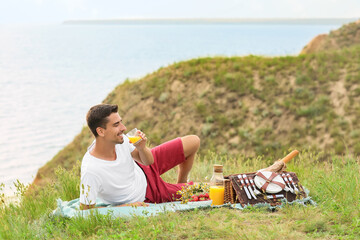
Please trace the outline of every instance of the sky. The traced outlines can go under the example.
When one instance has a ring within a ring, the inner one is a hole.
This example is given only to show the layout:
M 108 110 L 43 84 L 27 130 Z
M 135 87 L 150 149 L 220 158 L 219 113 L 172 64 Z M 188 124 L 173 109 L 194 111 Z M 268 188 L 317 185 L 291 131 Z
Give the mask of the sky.
M 85 20 L 108 19 L 141 18 L 360 18 L 360 0 L 180 0 L 81 0 L 0 0 L 0 24 L 46 24 L 61 23 L 67 20 Z

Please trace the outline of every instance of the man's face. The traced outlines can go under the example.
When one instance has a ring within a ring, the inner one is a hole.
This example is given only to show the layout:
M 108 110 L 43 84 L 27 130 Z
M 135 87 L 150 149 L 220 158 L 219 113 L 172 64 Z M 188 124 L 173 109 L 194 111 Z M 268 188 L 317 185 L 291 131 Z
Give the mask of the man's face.
M 124 138 L 123 135 L 126 130 L 126 128 L 124 124 L 122 123 L 122 119 L 119 115 L 118 113 L 112 113 L 108 118 L 109 121 L 108 122 L 106 125 L 106 129 L 104 129 L 104 137 L 108 140 L 116 144 L 121 144 L 124 142 Z

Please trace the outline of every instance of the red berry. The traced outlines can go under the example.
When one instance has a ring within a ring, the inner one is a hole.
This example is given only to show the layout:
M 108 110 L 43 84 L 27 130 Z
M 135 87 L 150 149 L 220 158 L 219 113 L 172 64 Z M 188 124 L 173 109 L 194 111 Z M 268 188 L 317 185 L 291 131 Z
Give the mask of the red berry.
M 191 198 L 195 198 L 196 196 L 197 195 L 192 195 Z
M 198 197 L 201 198 L 205 196 L 203 194 L 199 194 Z
M 193 199 L 193 201 L 198 201 L 199 199 L 196 195 Z
M 209 194 L 207 192 L 206 194 L 205 192 L 204 197 L 209 198 Z

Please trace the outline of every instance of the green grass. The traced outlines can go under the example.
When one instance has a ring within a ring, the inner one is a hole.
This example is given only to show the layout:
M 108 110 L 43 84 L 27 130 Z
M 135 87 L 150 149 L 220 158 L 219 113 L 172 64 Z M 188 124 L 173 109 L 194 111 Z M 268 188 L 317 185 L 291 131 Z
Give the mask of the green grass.
M 2 196 L 1 200 L 5 200 L 5 204 L 0 205 L 0 239 L 63 239 L 67 238 L 80 239 L 249 239 L 263 238 L 268 239 L 356 239 L 360 236 L 360 180 L 359 174 L 360 168 L 360 161 L 358 157 L 348 156 L 341 157 L 312 151 L 302 151 L 288 166 L 287 170 L 296 172 L 302 184 L 310 190 L 310 195 L 317 202 L 317 206 L 305 206 L 290 205 L 273 212 L 263 209 L 257 209 L 253 208 L 243 211 L 226 208 L 197 210 L 184 212 L 164 213 L 154 217 L 114 218 L 109 215 L 100 215 L 95 213 L 86 219 L 79 217 L 70 219 L 52 216 L 51 212 L 56 206 L 56 199 L 70 200 L 78 197 L 79 187 L 79 164 L 75 165 L 71 171 L 66 171 L 60 167 L 56 171 L 58 180 L 40 189 L 29 189 L 21 183 L 17 183 L 17 187 L 21 200 L 19 204 L 6 203 L 6 196 Z M 265 167 L 272 163 L 274 159 L 261 157 L 253 158 L 246 158 L 241 155 L 233 157 L 212 152 L 208 152 L 197 157 L 196 161 L 190 176 L 193 181 L 208 181 L 211 176 L 213 163 L 224 164 L 225 175 L 236 173 L 251 172 Z M 164 180 L 175 182 L 176 170 L 174 169 L 163 175 Z

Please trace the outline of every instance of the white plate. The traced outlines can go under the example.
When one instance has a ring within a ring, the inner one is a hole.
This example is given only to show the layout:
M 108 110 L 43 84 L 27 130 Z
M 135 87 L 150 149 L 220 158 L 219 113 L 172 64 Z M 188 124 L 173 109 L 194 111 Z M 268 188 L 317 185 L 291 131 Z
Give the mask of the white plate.
M 211 206 L 212 202 L 212 200 L 208 200 L 206 201 L 200 201 L 188 202 L 189 205 L 194 206 L 199 206 L 203 207 L 207 206 Z
M 269 193 L 277 193 L 283 190 L 280 186 L 274 183 L 270 182 L 266 189 L 266 192 Z M 266 180 L 258 176 L 255 176 L 254 179 L 255 185 L 260 189 L 266 182 Z M 285 185 L 285 183 L 281 176 L 279 175 L 278 175 L 271 181 L 274 181 L 282 183 Z M 272 172 L 268 171 L 261 171 L 262 174 L 267 178 L 268 178 L 271 176 Z

